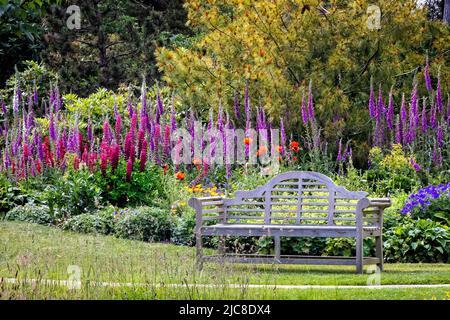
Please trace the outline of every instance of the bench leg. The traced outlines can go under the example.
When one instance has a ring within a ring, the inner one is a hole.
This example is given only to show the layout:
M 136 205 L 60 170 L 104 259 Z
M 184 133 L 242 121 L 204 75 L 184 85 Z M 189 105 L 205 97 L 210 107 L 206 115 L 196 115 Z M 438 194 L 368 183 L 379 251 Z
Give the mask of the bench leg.
M 383 246 L 382 235 L 381 235 L 377 237 L 376 238 L 376 257 L 380 259 L 380 262 L 376 265 L 379 267 L 380 271 L 383 271 Z
M 199 271 L 200 269 L 200 272 L 203 268 L 203 248 L 202 237 L 200 232 L 197 232 L 196 235 L 196 265 Z
M 280 238 L 279 236 L 275 236 L 274 239 L 274 248 L 275 258 L 278 262 L 280 260 L 281 254 L 281 243 Z
M 219 237 L 218 250 L 219 254 L 224 255 L 225 255 L 226 251 L 226 247 L 225 236 L 221 236 Z
M 363 272 L 363 239 L 362 234 L 357 234 L 356 241 L 356 273 L 358 274 L 362 274 Z

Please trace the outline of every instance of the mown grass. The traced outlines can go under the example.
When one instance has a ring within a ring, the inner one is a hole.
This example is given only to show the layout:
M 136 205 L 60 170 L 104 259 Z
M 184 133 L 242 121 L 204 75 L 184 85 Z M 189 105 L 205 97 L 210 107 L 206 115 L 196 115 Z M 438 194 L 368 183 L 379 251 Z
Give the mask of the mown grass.
M 13 284 L 4 282 L 0 284 L 0 298 L 53 299 L 252 299 L 430 299 L 435 295 L 438 299 L 445 297 L 450 288 L 372 289 L 311 289 L 249 288 L 247 284 L 274 285 L 367 285 L 370 275 L 354 275 L 354 267 L 327 266 L 244 265 L 222 264 L 206 264 L 202 273 L 195 270 L 194 248 L 157 243 L 153 244 L 104 236 L 84 235 L 62 231 L 58 229 L 31 224 L 12 222 L 0 222 L 0 277 L 20 279 L 20 283 Z M 450 264 L 388 264 L 381 276 L 381 284 L 435 284 L 450 283 Z M 51 279 L 68 280 L 70 275 L 67 270 L 70 265 L 80 267 L 82 284 L 81 290 L 70 290 L 66 287 L 41 283 L 35 284 L 27 282 L 26 279 Z M 100 287 L 93 284 L 99 282 L 131 283 L 131 287 Z M 226 284 L 238 284 L 239 288 L 231 288 Z M 204 284 L 214 285 L 212 287 L 201 286 Z M 182 284 L 173 288 L 171 284 Z

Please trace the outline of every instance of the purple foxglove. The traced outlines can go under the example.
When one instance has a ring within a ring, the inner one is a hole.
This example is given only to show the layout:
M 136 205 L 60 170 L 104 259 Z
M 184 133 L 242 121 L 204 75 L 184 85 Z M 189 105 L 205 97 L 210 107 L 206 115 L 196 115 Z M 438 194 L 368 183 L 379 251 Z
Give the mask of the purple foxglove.
M 442 113 L 443 109 L 443 104 L 441 90 L 440 76 L 439 75 L 438 79 L 436 91 L 436 99 L 437 109 L 439 113 Z
M 159 87 L 158 85 L 157 90 L 157 97 L 156 114 L 156 120 L 159 124 L 159 120 L 161 116 L 162 116 L 164 112 L 164 108 L 163 101 L 162 101 Z
M 424 75 L 426 88 L 430 93 L 432 90 L 431 80 L 429 70 L 429 60 L 427 55 L 426 59 L 426 63 L 424 71 Z
M 245 88 L 244 103 L 244 108 L 246 116 L 246 134 L 249 129 L 250 129 L 251 125 L 250 118 L 251 120 L 251 110 L 249 96 L 249 89 L 247 84 Z
M 339 139 L 338 146 L 338 148 L 337 161 L 340 162 L 342 161 L 342 139 L 343 138 Z
M 240 119 L 241 116 L 239 108 L 239 99 L 238 94 L 239 93 L 235 92 L 234 97 L 234 111 L 235 117 L 236 119 Z
M 439 147 L 441 148 L 443 147 L 444 137 L 443 130 L 442 126 L 439 125 L 437 129 L 436 137 L 437 141 Z
M 402 144 L 403 138 L 402 131 L 403 133 L 402 124 L 399 116 L 397 116 L 396 120 L 395 137 L 395 143 L 398 144 Z
M 305 96 L 304 87 L 302 91 L 301 106 L 301 111 L 302 121 L 305 126 L 307 124 L 309 119 L 308 114 L 305 103 Z
M 407 113 L 405 100 L 405 96 L 403 93 L 402 98 L 401 104 L 400 117 L 400 121 L 402 125 L 405 129 L 406 126 L 407 118 Z
M 421 166 L 417 163 L 413 157 L 411 155 L 410 159 L 410 163 L 413 168 L 416 172 L 420 172 L 422 170 Z
M 284 124 L 283 118 L 281 116 L 280 119 L 280 128 L 281 140 L 281 144 L 282 150 L 285 150 L 286 144 L 286 134 Z
M 386 115 L 386 119 L 388 127 L 388 128 L 392 130 L 393 129 L 394 115 L 394 108 L 393 97 L 392 88 L 389 94 L 389 96 L 388 109 Z
M 447 101 L 447 122 L 450 126 L 450 94 L 448 94 Z
M 380 83 L 378 93 L 378 99 L 376 109 L 376 116 L 375 116 L 377 120 L 381 119 L 382 116 L 385 112 L 385 108 L 382 96 L 382 87 Z
M 175 132 L 177 128 L 176 115 L 174 103 L 174 98 L 172 95 L 171 112 L 171 128 L 170 126 L 171 132 Z
M 370 84 L 370 88 L 369 105 L 369 114 L 371 118 L 375 118 L 376 114 L 376 109 L 374 92 L 373 85 L 373 79 L 371 78 Z
M 56 139 L 56 133 L 54 121 L 54 116 L 52 112 L 50 115 L 49 132 L 50 137 L 55 143 Z
M 415 126 L 413 127 L 416 128 L 419 126 L 418 103 L 417 83 L 416 79 L 414 82 L 413 89 L 411 95 L 411 104 L 410 115 L 412 116 L 412 120 L 413 120 L 411 124 Z
M 423 133 L 425 133 L 427 130 L 428 126 L 427 121 L 426 100 L 424 97 L 423 101 L 423 105 L 421 119 L 421 128 Z
M 312 80 L 310 80 L 308 91 L 308 104 L 307 108 L 308 112 L 308 117 L 311 122 L 314 122 L 315 120 L 315 116 L 313 100 L 312 85 Z
M 434 129 L 436 129 L 438 125 L 437 118 L 437 112 L 436 107 L 433 103 L 431 110 L 430 121 L 430 126 Z

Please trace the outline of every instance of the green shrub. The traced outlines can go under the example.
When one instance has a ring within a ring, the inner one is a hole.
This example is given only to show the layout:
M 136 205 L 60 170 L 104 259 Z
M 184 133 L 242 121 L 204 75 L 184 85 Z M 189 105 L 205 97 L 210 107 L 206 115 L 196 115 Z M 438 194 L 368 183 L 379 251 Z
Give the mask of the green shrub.
M 183 212 L 181 216 L 176 218 L 176 224 L 173 231 L 172 240 L 170 240 L 176 244 L 192 246 L 195 245 L 195 236 L 194 231 L 196 222 L 195 219 L 195 211 L 189 209 Z
M 69 218 L 62 226 L 63 229 L 81 233 L 97 233 L 106 235 L 114 233 L 114 211 L 108 210 L 99 211 L 93 214 L 82 214 Z
M 286 237 L 282 237 L 280 242 L 281 250 L 281 254 L 292 255 L 309 255 L 318 256 L 322 255 L 323 251 L 325 247 L 325 238 L 302 238 Z M 272 237 L 261 237 L 257 244 L 258 248 L 258 252 L 262 254 L 273 254 L 274 250 L 274 243 Z
M 123 210 L 117 218 L 115 230 L 118 237 L 144 241 L 166 241 L 170 240 L 174 226 L 174 220 L 172 216 L 168 211 L 154 207 L 140 207 L 135 209 Z
M 324 251 L 324 255 L 329 256 L 356 256 L 356 238 L 326 238 L 326 246 Z M 364 241 L 363 251 L 364 256 L 375 256 L 374 238 L 365 238 Z
M 388 262 L 406 262 L 410 263 L 423 262 L 449 262 L 450 248 L 450 232 L 448 227 L 433 221 L 424 219 L 416 220 L 407 217 L 406 216 L 400 224 L 384 231 L 384 240 L 385 260 Z
M 109 169 L 105 178 L 99 169 L 95 174 L 95 184 L 100 188 L 102 199 L 108 203 L 116 206 L 123 207 L 146 205 L 154 205 L 156 201 L 159 204 L 167 204 L 167 197 L 164 191 L 162 177 L 162 171 L 157 165 L 148 165 L 144 172 L 139 171 L 139 161 L 135 162 L 131 181 L 126 181 L 126 162 L 122 159 L 114 173 Z
M 6 213 L 5 219 L 8 220 L 22 221 L 40 224 L 46 225 L 50 225 L 54 223 L 54 219 L 48 207 L 43 205 L 37 205 L 28 203 L 22 206 L 17 206 L 12 209 Z
M 53 215 L 61 219 L 85 213 L 88 213 L 96 210 L 100 204 L 101 200 L 101 190 L 95 183 L 94 176 L 87 170 L 81 170 L 75 171 L 69 170 L 65 175 L 55 179 L 52 184 L 50 182 L 42 192 L 38 193 L 38 198 L 44 203 L 48 205 Z

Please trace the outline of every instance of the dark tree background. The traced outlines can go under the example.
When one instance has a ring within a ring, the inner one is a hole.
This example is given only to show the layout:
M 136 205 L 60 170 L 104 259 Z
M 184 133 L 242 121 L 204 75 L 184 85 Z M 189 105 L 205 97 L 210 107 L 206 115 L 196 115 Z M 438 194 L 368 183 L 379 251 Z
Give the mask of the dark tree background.
M 0 0 L 0 88 L 4 86 L 6 81 L 14 72 L 14 66 L 25 60 L 38 60 L 41 52 L 45 48 L 42 38 L 44 31 L 42 20 L 45 13 L 45 8 L 49 6 L 53 3 L 57 3 L 57 1 L 4 0 Z
M 52 6 L 48 11 L 45 23 L 49 32 L 44 35 L 47 47 L 44 57 L 47 64 L 52 68 L 59 71 L 62 81 L 61 85 L 64 91 L 72 91 L 82 95 L 87 95 L 99 86 L 115 90 L 121 83 L 125 84 L 141 81 L 143 75 L 151 85 L 159 76 L 155 64 L 154 51 L 157 46 L 168 45 L 172 42 L 186 41 L 190 30 L 185 26 L 186 20 L 186 14 L 183 8 L 181 0 L 128 1 L 124 0 L 72 0 L 63 2 L 62 6 Z M 66 25 L 67 17 L 66 8 L 73 4 L 79 5 L 81 13 L 81 29 L 69 30 Z

